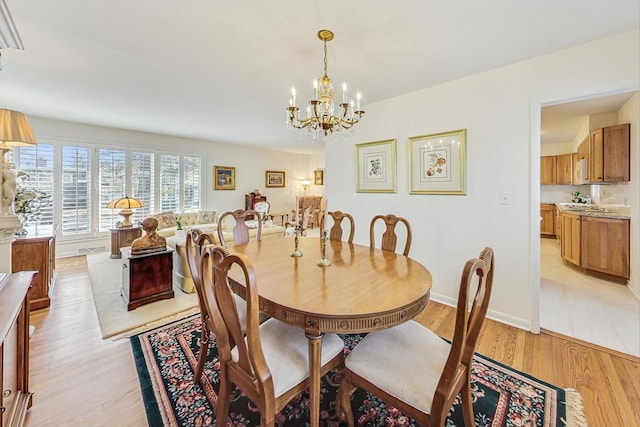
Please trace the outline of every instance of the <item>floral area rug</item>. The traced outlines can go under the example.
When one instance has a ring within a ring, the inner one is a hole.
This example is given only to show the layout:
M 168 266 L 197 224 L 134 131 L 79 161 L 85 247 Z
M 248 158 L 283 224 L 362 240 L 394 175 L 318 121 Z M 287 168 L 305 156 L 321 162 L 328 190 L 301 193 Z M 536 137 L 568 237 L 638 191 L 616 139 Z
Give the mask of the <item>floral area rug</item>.
M 193 384 L 193 375 L 197 362 L 200 333 L 200 317 L 197 315 L 130 337 L 148 419 L 149 426 L 200 426 L 215 425 L 214 407 L 219 386 L 219 364 L 215 341 L 210 347 L 208 361 L 200 384 Z M 474 358 L 472 392 L 476 426 L 586 426 L 582 411 L 581 397 L 576 390 L 558 388 L 477 354 Z M 415 421 L 389 406 L 375 396 L 359 389 L 353 394 L 352 407 L 356 423 L 360 426 L 416 426 Z M 259 416 L 254 405 L 239 390 L 234 389 L 227 425 L 240 426 L 259 426 Z M 329 373 L 322 378 L 321 391 L 321 426 L 340 426 L 333 407 L 340 377 L 335 373 Z M 308 393 L 302 393 L 276 416 L 276 426 L 304 426 L 309 424 Z M 461 408 L 456 401 L 448 417 L 446 427 L 464 426 Z M 361 335 L 341 335 L 345 343 L 345 353 L 358 344 Z

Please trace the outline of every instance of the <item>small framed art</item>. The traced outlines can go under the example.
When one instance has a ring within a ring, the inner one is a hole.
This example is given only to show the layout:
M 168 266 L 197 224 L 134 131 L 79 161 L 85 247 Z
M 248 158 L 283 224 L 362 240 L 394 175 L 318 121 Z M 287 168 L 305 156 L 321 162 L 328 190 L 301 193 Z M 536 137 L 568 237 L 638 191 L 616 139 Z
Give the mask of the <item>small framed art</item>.
M 356 192 L 396 193 L 396 139 L 359 144 L 356 145 L 356 161 L 357 175 Z
M 410 174 L 410 194 L 433 194 L 466 195 L 466 129 L 409 138 Z
M 322 170 L 314 170 L 314 185 L 323 185 L 324 177 L 324 171 Z
M 269 188 L 280 187 L 285 187 L 285 171 L 265 171 L 265 187 Z
M 236 175 L 235 174 L 235 167 L 219 166 L 214 166 L 214 190 L 235 190 Z

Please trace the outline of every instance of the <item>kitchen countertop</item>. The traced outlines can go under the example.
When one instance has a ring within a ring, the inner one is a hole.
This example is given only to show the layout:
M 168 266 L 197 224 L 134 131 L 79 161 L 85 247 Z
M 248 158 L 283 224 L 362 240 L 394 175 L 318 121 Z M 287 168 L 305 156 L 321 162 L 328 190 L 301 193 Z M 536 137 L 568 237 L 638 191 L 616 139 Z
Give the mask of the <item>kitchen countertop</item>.
M 615 219 L 630 219 L 630 215 L 628 213 L 628 208 L 616 206 L 603 206 L 586 204 L 572 203 L 555 203 L 556 207 L 562 212 L 572 213 L 584 216 L 608 218 Z

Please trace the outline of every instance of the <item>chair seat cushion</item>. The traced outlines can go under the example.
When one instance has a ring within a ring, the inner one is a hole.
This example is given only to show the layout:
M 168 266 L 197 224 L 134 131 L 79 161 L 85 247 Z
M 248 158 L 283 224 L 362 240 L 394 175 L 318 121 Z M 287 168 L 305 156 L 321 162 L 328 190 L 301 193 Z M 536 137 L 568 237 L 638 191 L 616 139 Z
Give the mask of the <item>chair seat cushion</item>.
M 357 375 L 374 384 L 381 389 L 403 401 L 427 413 L 431 412 L 432 399 L 450 350 L 450 345 L 430 330 L 414 321 L 410 321 L 385 330 L 373 332 L 364 337 L 345 359 L 345 366 Z
M 278 397 L 306 379 L 309 375 L 309 359 L 308 340 L 305 335 L 304 330 L 298 327 L 292 326 L 272 318 L 260 325 L 260 338 L 264 356 L 268 367 L 272 374 L 275 396 Z M 335 334 L 325 334 L 322 339 L 321 365 L 325 364 L 344 350 L 344 344 L 341 338 Z M 232 352 L 233 359 L 237 360 L 237 351 L 235 347 Z

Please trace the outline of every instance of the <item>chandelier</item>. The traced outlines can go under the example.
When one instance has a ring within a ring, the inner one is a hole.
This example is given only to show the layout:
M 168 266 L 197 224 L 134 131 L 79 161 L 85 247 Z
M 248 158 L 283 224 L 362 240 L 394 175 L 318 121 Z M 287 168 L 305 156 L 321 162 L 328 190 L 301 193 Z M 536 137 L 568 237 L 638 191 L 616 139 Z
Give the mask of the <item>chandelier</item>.
M 324 45 L 324 75 L 313 83 L 313 99 L 309 101 L 306 110 L 306 118 L 300 118 L 300 110 L 296 105 L 296 91 L 294 86 L 291 90 L 291 98 L 289 102 L 287 123 L 290 129 L 307 129 L 314 139 L 319 136 L 327 137 L 334 132 L 338 133 L 349 130 L 361 119 L 365 112 L 360 109 L 361 94 L 357 92 L 355 106 L 353 100 L 348 100 L 347 87 L 345 82 L 342 87 L 342 102 L 336 106 L 336 94 L 331 80 L 327 74 L 327 42 L 333 40 L 335 34 L 328 30 L 319 30 L 317 35 Z

